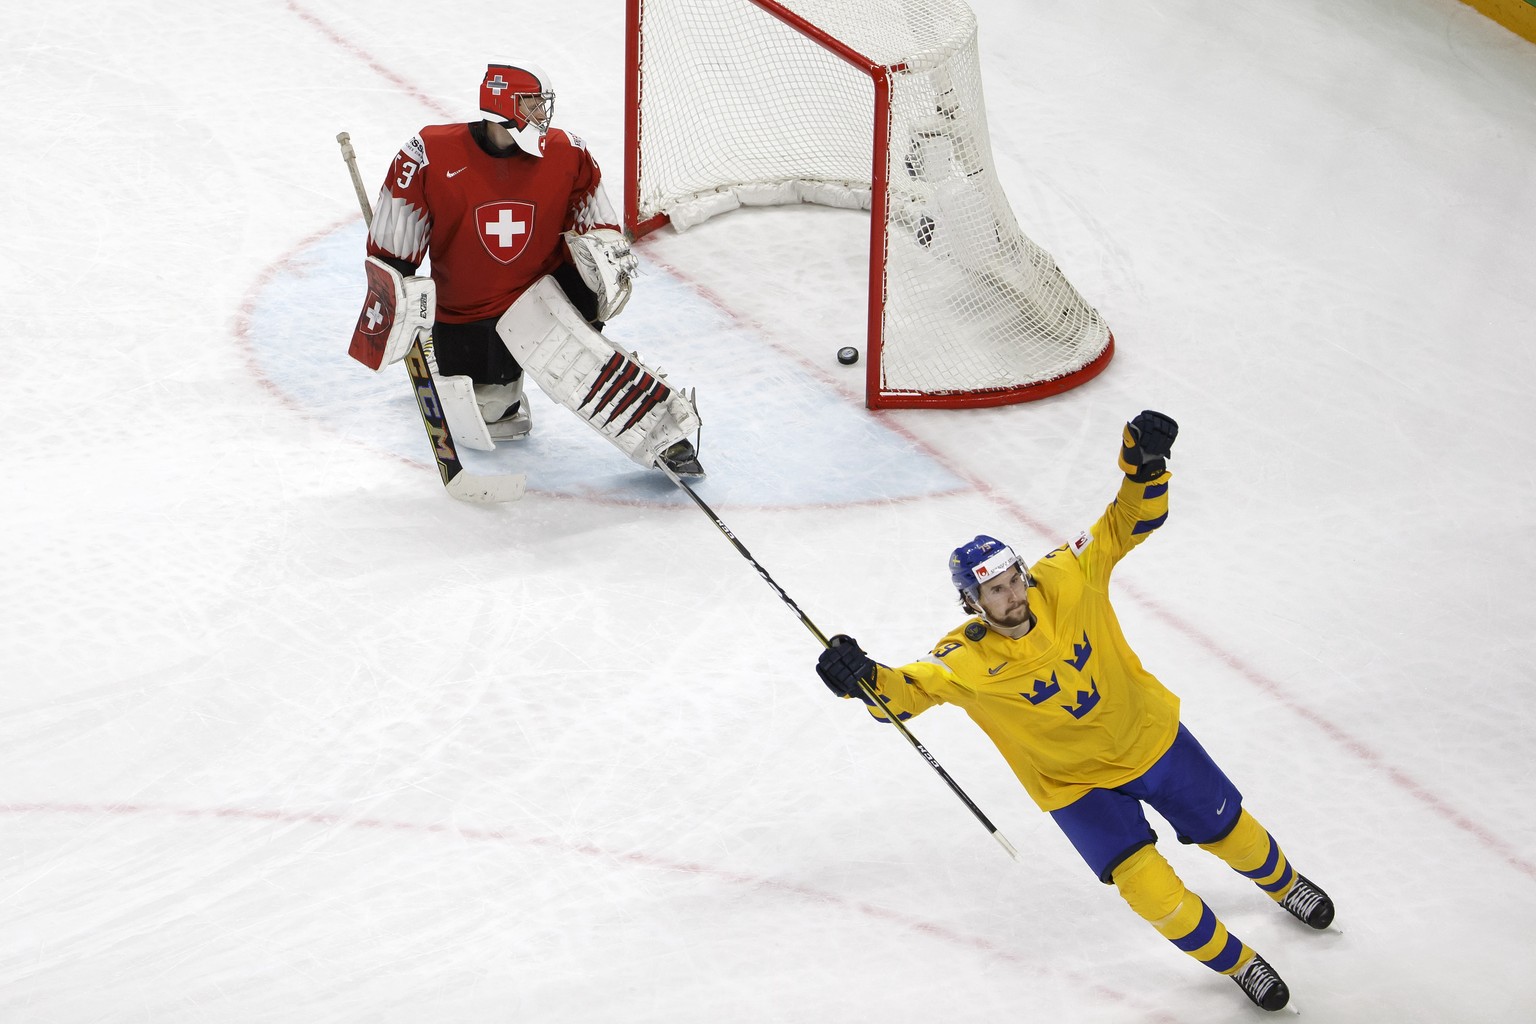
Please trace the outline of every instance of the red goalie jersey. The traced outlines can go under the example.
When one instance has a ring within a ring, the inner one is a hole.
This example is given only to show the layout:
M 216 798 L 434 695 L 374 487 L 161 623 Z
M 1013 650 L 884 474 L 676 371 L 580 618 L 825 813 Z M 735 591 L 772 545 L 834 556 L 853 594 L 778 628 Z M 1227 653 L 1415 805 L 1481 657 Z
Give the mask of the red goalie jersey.
M 481 145 L 484 122 L 423 127 L 395 157 L 376 206 L 367 246 L 368 255 L 408 263 L 413 270 L 429 257 L 437 296 L 437 320 L 447 323 L 462 323 L 500 316 L 528 287 L 569 258 L 561 233 L 605 227 L 617 229 L 619 224 L 601 189 L 601 171 L 579 138 L 552 128 L 541 139 L 542 157 L 515 148 L 496 156 Z

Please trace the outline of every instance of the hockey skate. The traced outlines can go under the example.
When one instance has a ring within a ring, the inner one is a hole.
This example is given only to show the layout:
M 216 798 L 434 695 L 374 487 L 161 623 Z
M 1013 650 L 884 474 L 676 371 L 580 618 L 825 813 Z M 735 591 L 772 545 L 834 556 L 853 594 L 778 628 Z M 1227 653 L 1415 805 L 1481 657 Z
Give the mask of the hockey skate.
M 523 402 L 516 409 L 508 413 L 501 418 L 487 423 L 488 432 L 493 441 L 505 441 L 517 440 L 527 436 L 531 431 L 531 416 Z
M 1278 1011 L 1287 1005 L 1289 998 L 1288 988 L 1275 970 L 1259 955 L 1255 954 L 1244 968 L 1232 976 L 1233 980 L 1254 1004 L 1266 1011 Z
M 658 459 L 678 477 L 703 477 L 705 473 L 698 458 L 697 452 L 692 442 L 685 438 L 673 443 L 658 455 Z
M 510 441 L 526 437 L 531 432 L 531 414 L 526 400 L 523 395 L 522 382 L 521 378 L 506 385 L 476 385 L 474 389 L 476 401 L 486 425 L 490 438 L 494 441 Z
M 1335 909 L 1332 899 L 1311 881 L 1298 873 L 1290 890 L 1281 902 L 1283 908 L 1310 927 L 1320 930 L 1328 928 L 1334 919 Z

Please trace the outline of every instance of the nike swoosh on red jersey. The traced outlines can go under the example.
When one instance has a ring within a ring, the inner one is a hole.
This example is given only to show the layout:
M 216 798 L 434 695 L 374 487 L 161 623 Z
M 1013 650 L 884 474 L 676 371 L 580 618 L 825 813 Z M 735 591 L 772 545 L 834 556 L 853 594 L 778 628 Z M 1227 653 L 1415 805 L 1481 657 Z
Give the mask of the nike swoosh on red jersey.
M 462 167 L 458 169 L 446 173 L 445 178 L 451 178 L 455 176 L 463 171 L 467 169 L 467 167 Z

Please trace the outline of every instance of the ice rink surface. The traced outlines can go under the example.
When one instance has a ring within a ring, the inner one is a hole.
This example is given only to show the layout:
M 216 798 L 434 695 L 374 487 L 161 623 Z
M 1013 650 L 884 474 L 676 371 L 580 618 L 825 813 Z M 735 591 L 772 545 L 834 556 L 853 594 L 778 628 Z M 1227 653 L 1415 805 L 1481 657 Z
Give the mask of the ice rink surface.
M 1174 950 L 1097 882 L 962 712 L 942 707 L 913 721 L 914 732 L 1024 855 L 1012 863 L 899 735 L 828 695 L 812 671 L 817 643 L 701 513 L 539 395 L 533 440 L 508 463 L 530 477 L 527 498 L 501 509 L 455 504 L 439 487 L 398 368 L 375 378 L 344 355 L 363 292 L 360 216 L 334 138 L 349 130 L 373 192 L 395 148 L 424 124 L 469 118 L 485 60 L 530 54 L 556 78 L 556 123 L 585 136 L 617 189 L 622 176 L 622 29 L 618 2 L 435 5 L 381 0 L 127 5 L 85 0 L 13 9 L 0 44 L 7 158 L 0 198 L 11 398 L 3 406 L 6 551 L 0 653 L 0 1022 L 264 1022 L 1195 1022 L 1259 1018 L 1234 987 Z M 1308 1022 L 1526 1022 L 1536 1019 L 1536 730 L 1533 379 L 1536 326 L 1536 49 L 1453 0 L 991 1 L 977 4 L 992 147 L 1016 216 L 1115 329 L 1119 353 L 1099 379 L 1042 402 L 985 411 L 865 412 L 860 373 L 832 356 L 861 338 L 861 215 L 815 208 L 741 212 L 643 242 L 640 290 L 611 333 L 700 393 L 706 499 L 824 632 L 849 632 L 890 664 L 917 658 L 958 619 L 943 560 L 953 545 L 987 531 L 1038 557 L 1088 525 L 1114 493 L 1119 424 L 1144 407 L 1180 420 L 1171 519 L 1117 571 L 1118 610 L 1129 637 L 1296 864 L 1336 898 L 1337 928 L 1312 934 L 1212 857 L 1163 839 L 1180 875 L 1285 976 Z

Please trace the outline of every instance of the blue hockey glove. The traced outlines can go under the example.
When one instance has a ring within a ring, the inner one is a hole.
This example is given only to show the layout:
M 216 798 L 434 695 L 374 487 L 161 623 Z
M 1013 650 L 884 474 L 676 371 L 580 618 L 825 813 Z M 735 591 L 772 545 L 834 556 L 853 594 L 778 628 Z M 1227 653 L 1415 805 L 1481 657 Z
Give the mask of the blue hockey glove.
M 1172 418 L 1154 411 L 1147 410 L 1140 413 L 1125 425 L 1119 460 L 1120 467 L 1133 481 L 1144 482 L 1155 480 L 1166 472 L 1166 461 L 1178 431 L 1178 426 Z
M 830 638 L 829 645 L 819 656 L 816 668 L 818 674 L 829 690 L 841 697 L 860 697 L 862 692 L 858 686 L 861 681 L 873 685 L 876 678 L 876 665 L 853 638 L 841 633 Z

